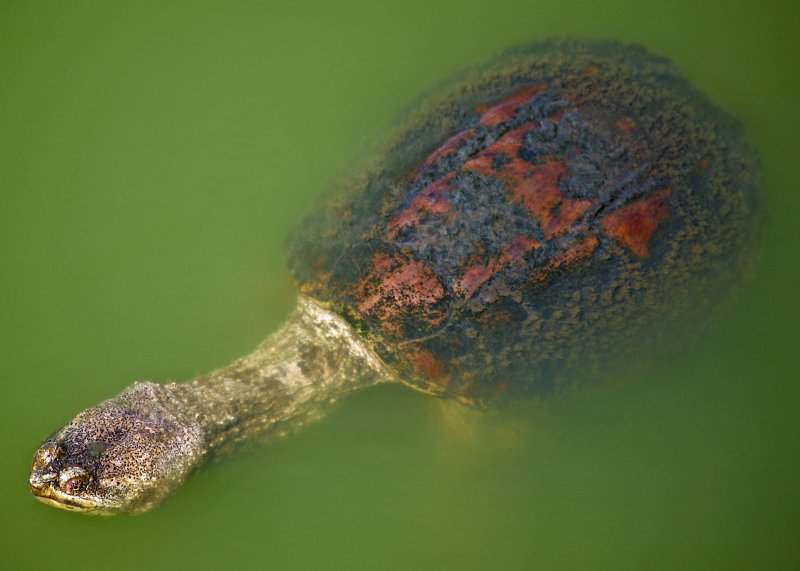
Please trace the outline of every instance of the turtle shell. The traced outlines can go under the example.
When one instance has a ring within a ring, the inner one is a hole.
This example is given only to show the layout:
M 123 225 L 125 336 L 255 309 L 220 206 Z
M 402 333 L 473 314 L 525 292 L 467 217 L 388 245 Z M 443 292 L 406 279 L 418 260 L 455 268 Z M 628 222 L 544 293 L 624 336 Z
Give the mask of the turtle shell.
M 513 390 L 539 394 L 553 391 L 566 364 L 624 342 L 639 344 L 644 328 L 714 303 L 751 261 L 761 211 L 754 158 L 735 121 L 680 77 L 673 65 L 638 46 L 605 41 L 554 40 L 518 48 L 461 77 L 444 95 L 426 99 L 369 167 L 343 184 L 296 230 L 289 243 L 290 269 L 301 290 L 346 317 L 403 380 L 427 392 L 474 401 Z

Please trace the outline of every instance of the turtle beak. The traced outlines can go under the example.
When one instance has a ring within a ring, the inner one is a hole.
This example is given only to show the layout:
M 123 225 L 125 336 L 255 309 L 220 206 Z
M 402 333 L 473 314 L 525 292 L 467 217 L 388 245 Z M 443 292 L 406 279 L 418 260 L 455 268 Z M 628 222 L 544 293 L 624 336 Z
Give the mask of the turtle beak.
M 93 500 L 69 496 L 61 491 L 58 486 L 53 483 L 58 481 L 59 475 L 56 471 L 43 469 L 32 472 L 29 478 L 29 483 L 30 489 L 35 498 L 44 504 L 64 510 L 88 513 L 103 513 L 97 509 L 97 504 Z
M 33 494 L 39 496 L 43 495 L 43 491 L 49 482 L 56 481 L 58 478 L 58 474 L 51 470 L 39 470 L 32 472 L 29 478 L 29 482 L 30 488 Z

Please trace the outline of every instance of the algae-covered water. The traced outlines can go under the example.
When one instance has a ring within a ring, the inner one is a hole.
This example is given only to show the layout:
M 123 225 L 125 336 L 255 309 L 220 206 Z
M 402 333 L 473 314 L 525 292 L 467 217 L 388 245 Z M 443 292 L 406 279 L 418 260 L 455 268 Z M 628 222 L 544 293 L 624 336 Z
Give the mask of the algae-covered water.
M 800 277 L 797 175 L 797 2 L 757 2 L 508 1 L 300 2 L 5 2 L 0 3 L 0 428 L 2 436 L 0 569 L 228 569 L 796 569 L 800 564 L 800 368 L 797 364 Z M 554 35 L 608 37 L 640 42 L 675 61 L 686 76 L 739 119 L 761 158 L 770 211 L 758 273 L 715 329 L 675 359 L 576 396 L 486 415 L 466 414 L 454 405 L 389 385 L 350 398 L 326 419 L 285 440 L 200 473 L 158 511 L 133 518 L 92 518 L 55 510 L 34 501 L 26 486 L 31 454 L 42 439 L 84 407 L 115 394 L 136 379 L 185 379 L 223 364 L 254 347 L 289 312 L 295 293 L 284 268 L 283 239 L 321 193 L 358 161 L 418 94 L 460 69 L 512 45 Z

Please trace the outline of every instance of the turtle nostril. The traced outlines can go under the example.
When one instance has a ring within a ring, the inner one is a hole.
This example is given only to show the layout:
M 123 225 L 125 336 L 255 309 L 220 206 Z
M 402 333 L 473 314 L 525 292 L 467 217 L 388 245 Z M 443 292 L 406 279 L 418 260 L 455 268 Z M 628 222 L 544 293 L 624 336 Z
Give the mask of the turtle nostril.
M 32 473 L 29 478 L 30 487 L 39 489 L 44 487 L 48 483 L 57 479 L 58 475 L 54 472 L 45 472 L 38 471 Z

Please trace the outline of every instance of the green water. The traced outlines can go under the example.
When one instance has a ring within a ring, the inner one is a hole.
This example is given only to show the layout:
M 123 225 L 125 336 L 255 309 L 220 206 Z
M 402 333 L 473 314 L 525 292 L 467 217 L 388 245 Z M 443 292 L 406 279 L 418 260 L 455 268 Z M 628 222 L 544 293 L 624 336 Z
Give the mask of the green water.
M 797 3 L 732 1 L 721 10 L 715 2 L 539 1 L 274 2 L 21 2 L 0 2 L 0 357 L 2 460 L 0 472 L 0 568 L 62 570 L 216 568 L 339 569 L 794 569 L 800 567 L 800 425 L 797 353 L 800 279 L 797 226 L 798 79 L 796 53 Z M 763 161 L 763 179 L 771 211 L 758 275 L 716 331 L 676 360 L 602 390 L 498 415 L 467 419 L 449 404 L 387 385 L 353 397 L 328 418 L 298 435 L 200 474 L 158 511 L 134 518 L 97 519 L 54 510 L 32 500 L 26 485 L 30 456 L 41 439 L 83 408 L 116 393 L 135 379 L 184 379 L 227 362 L 254 347 L 289 311 L 293 298 L 282 251 L 283 238 L 313 202 L 422 91 L 455 71 L 516 43 L 563 33 L 635 40 L 675 60 L 690 79 L 738 117 Z

